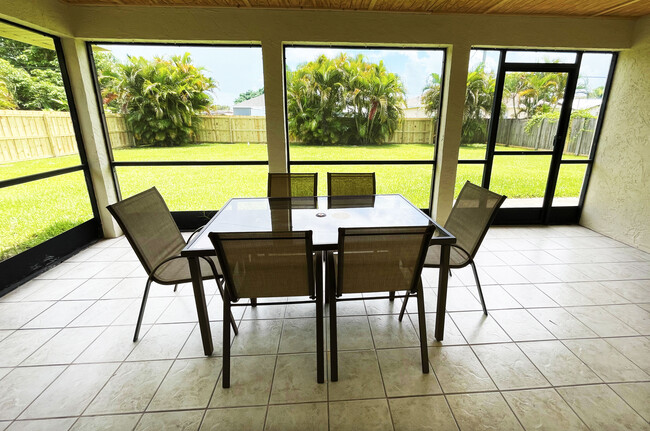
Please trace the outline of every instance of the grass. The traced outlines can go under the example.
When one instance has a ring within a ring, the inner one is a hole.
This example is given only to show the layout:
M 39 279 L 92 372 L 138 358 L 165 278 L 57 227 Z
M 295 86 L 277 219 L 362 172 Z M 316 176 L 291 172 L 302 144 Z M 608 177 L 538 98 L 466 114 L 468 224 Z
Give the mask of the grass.
M 42 242 L 91 218 L 92 212 L 82 172 L 68 174 L 0 189 L 0 261 Z M 220 208 L 231 196 L 265 196 L 267 166 L 183 166 L 177 167 L 117 167 L 122 196 L 127 197 L 155 185 L 164 196 L 171 210 L 208 210 Z M 319 172 L 319 194 L 326 195 L 326 172 L 376 171 L 378 193 L 401 193 L 419 207 L 428 207 L 432 165 L 298 165 L 291 168 L 295 172 Z M 114 150 L 114 156 L 117 161 L 184 160 L 267 160 L 266 144 L 202 144 L 175 148 L 134 148 Z M 550 156 L 495 156 L 491 189 L 513 198 L 543 197 Z M 292 144 L 290 150 L 291 160 L 432 160 L 434 147 L 425 144 L 339 147 Z M 79 164 L 79 157 L 75 155 L 0 165 L 0 181 Z M 586 165 L 564 165 L 560 172 L 556 197 L 578 197 Z M 456 195 L 466 180 L 480 184 L 483 171 L 482 165 L 461 165 L 457 168 Z M 483 159 L 485 152 L 485 145 L 461 146 L 460 159 Z

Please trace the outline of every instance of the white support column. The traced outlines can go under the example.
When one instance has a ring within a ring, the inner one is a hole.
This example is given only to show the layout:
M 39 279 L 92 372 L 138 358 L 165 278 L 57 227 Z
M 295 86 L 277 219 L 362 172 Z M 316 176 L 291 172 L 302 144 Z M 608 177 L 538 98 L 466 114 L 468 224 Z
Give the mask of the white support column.
M 285 72 L 283 58 L 283 48 L 280 40 L 264 40 L 262 44 L 266 120 L 267 146 L 269 166 L 269 172 L 280 173 L 287 172 L 288 156 L 286 142 L 287 137 L 285 115 L 284 90 Z
M 61 38 L 62 47 L 76 108 L 84 146 L 101 220 L 104 237 L 115 237 L 121 235 L 121 231 L 105 207 L 117 201 L 117 192 L 114 185 L 110 164 L 103 133 L 99 110 L 97 105 L 93 79 L 84 41 L 70 38 Z
M 432 215 L 435 220 L 442 224 L 446 221 L 452 207 L 453 201 L 459 152 L 469 59 L 471 46 L 464 44 L 456 44 L 448 48 L 445 69 L 445 81 L 443 91 L 443 103 L 440 111 L 441 116 L 437 156 L 437 165 L 434 189 Z

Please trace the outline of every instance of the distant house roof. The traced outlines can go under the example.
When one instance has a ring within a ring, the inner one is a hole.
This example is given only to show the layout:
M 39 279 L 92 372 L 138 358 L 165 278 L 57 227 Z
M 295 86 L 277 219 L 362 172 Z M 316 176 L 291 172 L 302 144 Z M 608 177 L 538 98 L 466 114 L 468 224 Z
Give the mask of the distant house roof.
M 590 109 L 598 107 L 602 104 L 602 99 L 598 98 L 573 98 L 572 108 L 576 110 Z
M 415 97 L 407 98 L 406 101 L 406 107 L 407 109 L 412 108 L 417 108 L 424 107 L 424 104 L 422 103 L 421 96 L 417 96 Z
M 265 108 L 265 100 L 264 95 L 261 95 L 244 101 L 234 105 L 233 108 Z

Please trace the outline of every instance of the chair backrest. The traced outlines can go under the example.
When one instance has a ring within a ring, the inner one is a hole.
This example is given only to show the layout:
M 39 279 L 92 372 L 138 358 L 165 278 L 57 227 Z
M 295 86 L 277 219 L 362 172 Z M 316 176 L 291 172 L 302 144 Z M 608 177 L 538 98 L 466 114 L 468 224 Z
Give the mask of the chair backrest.
M 213 232 L 208 235 L 215 248 L 224 276 L 229 299 L 234 302 L 242 298 L 282 297 L 287 296 L 314 296 L 314 270 L 312 231 L 288 231 L 286 232 L 247 232 L 225 233 Z
M 457 238 L 456 245 L 461 247 L 469 254 L 471 258 L 474 258 L 488 230 L 496 215 L 498 209 L 507 197 L 495 193 L 467 181 L 463 187 L 458 197 L 446 222 L 444 227 Z
M 376 194 L 375 172 L 365 173 L 328 173 L 327 181 L 328 183 L 328 196 L 344 196 L 367 195 L 372 195 Z
M 268 173 L 268 197 L 308 197 L 317 196 L 317 173 Z
M 339 228 L 337 279 L 337 294 L 404 290 L 415 291 L 419 281 L 427 250 L 435 227 L 431 226 L 405 227 L 352 228 Z
M 150 275 L 157 265 L 165 259 L 178 253 L 185 245 L 185 241 L 160 193 L 155 187 L 137 194 L 107 207 L 124 233 L 146 271 Z

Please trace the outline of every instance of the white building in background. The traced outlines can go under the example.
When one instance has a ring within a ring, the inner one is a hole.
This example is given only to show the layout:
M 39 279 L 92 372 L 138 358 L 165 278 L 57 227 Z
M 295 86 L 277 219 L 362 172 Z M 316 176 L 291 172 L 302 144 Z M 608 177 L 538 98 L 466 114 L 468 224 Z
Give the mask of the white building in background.
M 406 101 L 406 106 L 404 112 L 405 118 L 425 118 L 429 117 L 425 111 L 425 107 L 421 100 L 420 95 L 415 97 L 407 98 Z
M 238 116 L 265 116 L 265 101 L 264 94 L 256 97 L 249 99 L 234 105 L 233 108 L 233 115 Z

